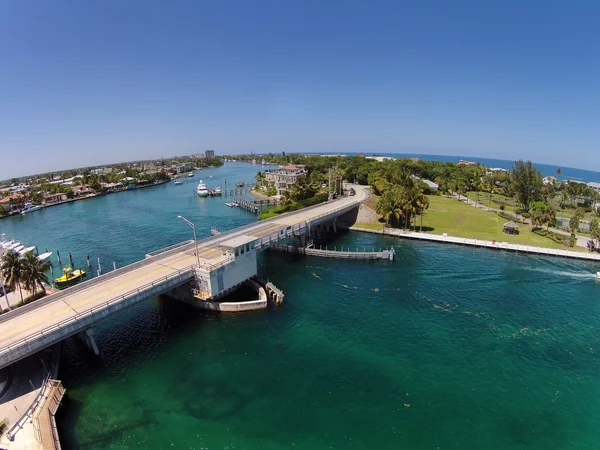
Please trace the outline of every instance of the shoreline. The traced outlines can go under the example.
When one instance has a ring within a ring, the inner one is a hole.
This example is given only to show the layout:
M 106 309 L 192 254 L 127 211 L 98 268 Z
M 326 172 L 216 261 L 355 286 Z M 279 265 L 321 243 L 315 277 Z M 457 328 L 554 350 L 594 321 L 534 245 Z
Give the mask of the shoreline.
M 107 195 L 114 194 L 141 189 L 154 187 L 166 184 L 170 182 L 171 180 L 167 181 L 164 181 L 153 184 L 142 186 L 137 187 L 133 189 L 123 189 L 115 191 L 111 191 L 102 193 L 97 193 L 77 198 L 69 199 L 64 201 L 43 205 L 43 209 L 56 206 L 72 203 L 79 201 L 92 199 L 105 196 Z M 22 215 L 22 213 L 18 213 L 8 214 L 0 217 L 2 219 Z
M 491 241 L 479 239 L 464 238 L 460 237 L 431 234 L 385 228 L 381 230 L 370 229 L 352 226 L 348 230 L 403 238 L 415 240 L 443 243 L 476 247 L 498 250 L 510 251 L 546 256 L 555 256 L 582 260 L 595 261 L 600 262 L 600 253 L 588 253 L 569 250 L 562 250 L 545 247 L 517 244 L 510 244 L 506 242 Z

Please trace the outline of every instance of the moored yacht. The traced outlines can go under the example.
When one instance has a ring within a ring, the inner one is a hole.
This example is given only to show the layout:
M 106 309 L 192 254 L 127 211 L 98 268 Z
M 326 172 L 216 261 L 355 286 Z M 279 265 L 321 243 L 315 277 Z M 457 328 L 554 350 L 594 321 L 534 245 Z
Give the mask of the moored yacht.
M 196 190 L 198 195 L 203 197 L 208 195 L 208 190 L 206 186 L 203 182 L 204 181 L 200 180 L 197 186 L 197 190 Z

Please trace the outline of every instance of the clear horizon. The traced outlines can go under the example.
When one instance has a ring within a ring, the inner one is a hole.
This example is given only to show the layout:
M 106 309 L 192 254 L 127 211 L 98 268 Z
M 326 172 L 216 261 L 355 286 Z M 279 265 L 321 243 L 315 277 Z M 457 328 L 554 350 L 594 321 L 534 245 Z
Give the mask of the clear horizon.
M 363 154 L 367 156 L 374 154 L 377 155 L 399 155 L 432 157 L 439 156 L 447 158 L 455 158 L 457 163 L 460 158 L 469 158 L 476 162 L 479 160 L 492 160 L 508 162 L 514 162 L 515 160 L 482 156 L 469 155 L 431 153 L 403 152 L 375 152 L 371 151 L 332 152 L 325 151 L 323 152 L 291 152 L 288 154 L 336 154 L 352 156 L 359 154 Z M 204 152 L 197 151 L 186 154 L 180 154 L 155 158 L 141 158 L 136 160 L 122 161 L 116 161 L 87 166 L 70 167 L 42 172 L 28 174 L 2 179 L 0 182 L 6 182 L 13 178 L 25 178 L 32 177 L 47 173 L 70 171 L 89 167 L 94 168 L 132 163 L 138 161 L 152 161 L 179 157 L 192 156 L 190 155 Z M 598 174 L 598 181 L 600 181 L 600 171 L 589 169 L 560 165 L 537 161 L 531 161 L 535 165 L 541 165 L 553 167 L 559 167 L 563 170 L 581 170 Z M 216 154 L 217 157 L 222 156 L 249 155 L 250 152 L 226 153 Z M 258 156 L 267 154 L 270 152 L 253 152 Z M 592 182 L 597 180 L 588 180 Z M 274 151 L 270 153 L 276 154 Z M 433 157 L 432 160 L 437 160 Z
M 212 147 L 220 154 L 260 152 L 318 153 L 329 152 L 409 153 L 509 160 L 524 159 L 544 164 L 600 171 L 598 115 L 600 62 L 595 57 L 600 49 L 600 5 L 512 1 L 480 3 L 467 1 L 419 4 L 323 2 L 306 1 L 296 5 L 276 2 L 175 2 L 167 7 L 163 2 L 133 0 L 125 4 L 112 0 L 96 4 L 60 0 L 50 3 L 33 0 L 8 0 L 0 4 L 0 57 L 4 63 L 0 76 L 0 94 L 4 104 L 0 114 L 0 180 L 87 166 L 196 153 Z

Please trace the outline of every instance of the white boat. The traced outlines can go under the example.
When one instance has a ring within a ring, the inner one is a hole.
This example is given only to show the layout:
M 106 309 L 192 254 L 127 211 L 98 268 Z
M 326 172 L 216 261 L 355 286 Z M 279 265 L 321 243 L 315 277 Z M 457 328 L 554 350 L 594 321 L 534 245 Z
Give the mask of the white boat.
M 35 250 L 35 246 L 32 246 L 24 248 L 18 252 L 21 256 L 23 256 Z
M 34 206 L 30 204 L 26 204 L 25 207 L 25 208 L 22 212 L 21 210 L 21 214 L 25 214 L 42 209 L 45 206 L 39 205 Z
M 600 271 L 596 273 L 596 277 L 599 279 L 600 279 Z
M 233 202 L 224 203 L 226 204 L 226 206 L 230 207 L 234 207 L 237 205 Z
M 197 187 L 196 191 L 198 195 L 204 197 L 204 196 L 208 196 L 209 193 L 207 188 L 205 184 L 204 184 L 202 180 L 200 180 L 197 186 Z
M 20 245 L 16 247 L 11 250 L 15 253 L 18 253 L 26 247 L 24 245 Z
M 21 245 L 21 243 L 19 242 L 14 242 L 12 243 L 6 247 L 4 247 L 8 250 L 12 250 L 17 247 Z
M 194 172 L 189 172 L 191 173 L 188 173 L 187 177 L 194 177 Z
M 222 193 L 221 187 L 219 186 L 220 187 L 216 187 L 214 193 L 215 191 L 215 195 L 221 195 Z
M 46 260 L 54 253 L 50 252 L 46 252 L 44 253 L 43 253 L 37 257 L 39 259 L 37 260 L 44 261 Z
M 0 244 L 1 247 L 6 249 L 15 241 L 11 239 L 10 239 L 5 241 Z
M 178 178 L 174 180 L 174 184 L 176 185 L 180 185 L 184 183 L 183 182 L 180 178 Z

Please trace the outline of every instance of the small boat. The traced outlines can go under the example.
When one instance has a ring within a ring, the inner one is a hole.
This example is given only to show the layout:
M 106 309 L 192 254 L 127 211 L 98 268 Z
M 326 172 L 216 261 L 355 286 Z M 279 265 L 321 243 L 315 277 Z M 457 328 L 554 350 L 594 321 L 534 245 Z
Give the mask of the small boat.
M 127 190 L 131 190 L 136 189 L 136 185 L 132 184 L 127 186 Z
M 600 271 L 596 273 L 596 277 L 599 279 L 600 279 Z
M 174 181 L 175 186 L 176 185 L 180 185 L 184 183 L 183 182 L 180 178 L 176 178 Z
M 188 173 L 187 177 L 190 177 L 188 178 L 194 177 L 194 172 L 189 172 L 191 173 Z
M 25 246 L 24 245 L 20 245 L 16 247 L 11 250 L 15 253 L 21 253 L 19 252 L 25 248 Z
M 226 206 L 230 207 L 234 207 L 237 205 L 233 202 L 224 203 L 226 204 Z
M 26 203 L 25 206 L 25 208 L 22 212 L 21 210 L 21 214 L 25 214 L 42 209 L 45 206 L 39 205 L 34 206 L 30 203 Z
M 220 186 L 218 187 L 216 187 L 214 191 L 215 195 L 222 195 L 222 191 Z
M 18 252 L 22 256 L 26 255 L 26 254 L 31 252 L 31 251 L 35 250 L 35 246 L 32 246 L 24 248 Z
M 244 181 L 240 181 L 236 183 L 236 187 L 244 187 L 245 185 Z
M 37 257 L 39 261 L 44 261 L 51 257 L 53 253 L 54 252 L 46 252 L 41 254 Z
M 72 268 L 68 265 L 63 268 L 63 276 L 59 277 L 54 280 L 54 284 L 59 288 L 67 287 L 72 285 L 83 279 L 86 275 L 86 272 L 80 269 L 72 270 Z
M 198 195 L 203 197 L 208 196 L 209 193 L 207 188 L 205 184 L 204 184 L 202 180 L 201 179 L 199 183 L 198 183 L 196 191 Z

